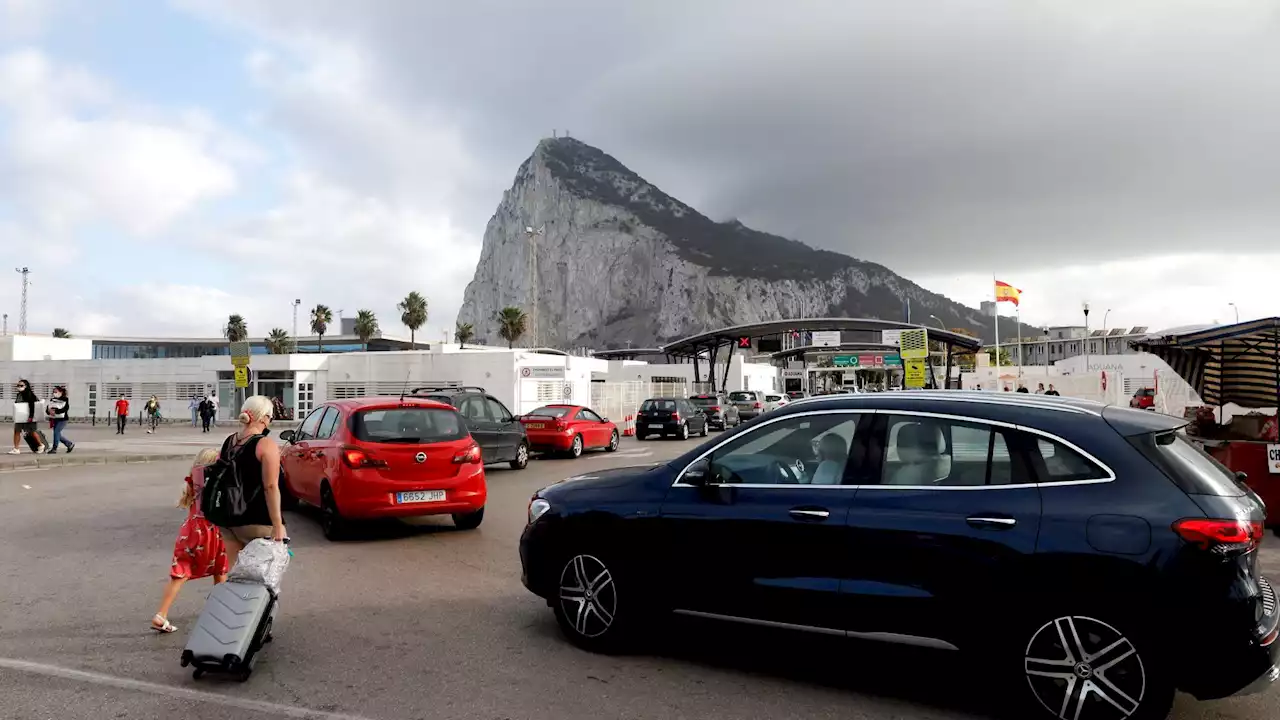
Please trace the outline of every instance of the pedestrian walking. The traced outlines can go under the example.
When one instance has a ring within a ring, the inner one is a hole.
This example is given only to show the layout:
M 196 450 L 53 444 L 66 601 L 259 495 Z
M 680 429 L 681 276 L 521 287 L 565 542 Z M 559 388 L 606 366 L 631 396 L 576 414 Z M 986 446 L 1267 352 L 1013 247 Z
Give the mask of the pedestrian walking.
M 199 407 L 199 412 L 202 424 L 202 432 L 206 433 L 210 432 L 210 426 L 216 412 L 215 407 L 209 397 L 206 397 L 201 400 Z
M 128 400 L 122 393 L 118 398 L 115 404 L 115 408 L 117 424 L 117 434 L 123 435 L 128 421 L 129 409 L 130 405 Z
M 191 395 L 189 402 L 189 407 L 191 418 L 191 425 L 193 428 L 198 427 L 199 421 L 199 410 L 201 399 L 195 395 Z
M 1029 389 L 1023 384 L 1019 384 L 1016 393 L 1030 393 Z
M 149 420 L 149 428 L 147 431 L 148 434 L 154 434 L 161 416 L 160 404 L 156 395 L 152 395 L 144 406 L 144 410 Z
M 66 387 L 58 386 L 53 389 L 52 397 L 48 403 L 47 412 L 51 424 L 53 436 L 51 446 L 47 451 L 48 454 L 55 454 L 60 444 L 65 446 L 67 454 L 74 450 L 74 443 L 64 435 L 64 429 L 69 419 L 69 402 Z
M 15 387 L 13 447 L 8 453 L 12 455 L 20 454 L 20 444 L 25 436 L 34 453 L 42 453 L 47 449 L 41 439 L 37 426 L 37 410 L 38 398 L 25 379 L 19 379 Z
M 280 468 L 280 451 L 276 442 L 266 439 L 272 418 L 272 403 L 268 397 L 257 395 L 246 400 L 238 417 L 240 429 L 225 440 L 220 452 L 220 458 L 225 458 L 234 463 L 247 505 L 245 511 L 227 525 L 220 526 L 229 561 L 233 566 L 239 553 L 253 539 L 268 539 L 282 543 L 288 537 L 282 514 L 279 484 Z
M 220 403 L 216 391 L 210 394 L 209 398 L 210 404 L 211 402 L 213 412 L 211 421 L 213 426 L 216 427 L 218 423 L 217 421 L 217 417 L 220 407 Z
M 1060 396 L 1060 394 L 1055 388 L 1053 384 L 1050 384 L 1045 394 L 1048 396 Z
M 177 506 L 188 511 L 187 517 L 179 529 L 173 550 L 168 584 L 164 589 L 158 610 L 151 620 L 151 629 L 161 633 L 172 633 L 178 629 L 166 617 L 185 581 L 212 576 L 215 584 L 225 582 L 229 567 L 225 544 L 219 530 L 204 517 L 200 504 L 205 468 L 218 460 L 218 451 L 213 448 L 205 448 L 199 452 L 189 474 L 185 477 L 185 488 Z
M 1042 395 L 1046 394 L 1044 383 L 1038 383 L 1038 386 L 1034 394 L 1038 394 Z

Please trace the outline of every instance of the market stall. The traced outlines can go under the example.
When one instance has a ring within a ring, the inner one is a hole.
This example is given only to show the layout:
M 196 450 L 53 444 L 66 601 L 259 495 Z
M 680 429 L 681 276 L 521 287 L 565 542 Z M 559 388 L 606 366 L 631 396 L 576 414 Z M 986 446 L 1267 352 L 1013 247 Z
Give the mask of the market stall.
M 1200 442 L 1206 450 L 1232 471 L 1246 473 L 1246 483 L 1260 495 L 1270 508 L 1280 508 L 1280 447 L 1276 409 L 1280 404 L 1280 318 L 1273 317 L 1241 323 L 1152 335 L 1132 343 L 1135 348 L 1151 352 L 1163 360 L 1196 391 L 1205 404 L 1201 407 L 1187 407 L 1185 414 L 1190 423 L 1188 433 Z

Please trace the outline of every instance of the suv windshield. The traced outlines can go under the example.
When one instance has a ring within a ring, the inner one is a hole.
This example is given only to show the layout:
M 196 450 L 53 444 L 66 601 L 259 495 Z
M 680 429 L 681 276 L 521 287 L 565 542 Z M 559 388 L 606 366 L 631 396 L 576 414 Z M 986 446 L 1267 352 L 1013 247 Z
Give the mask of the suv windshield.
M 1195 444 L 1188 440 L 1181 431 L 1168 431 L 1160 433 L 1139 436 L 1130 439 L 1180 487 L 1189 494 L 1209 495 L 1227 497 L 1237 497 L 1245 494 L 1244 490 L 1237 482 L 1233 473 Z
M 456 411 L 435 408 L 411 407 L 360 411 L 353 416 L 351 429 L 355 438 L 363 442 L 422 444 L 460 440 L 467 435 Z
M 730 393 L 729 400 L 736 402 L 755 401 L 755 396 L 753 392 L 740 391 Z
M 559 418 L 567 416 L 570 412 L 572 408 L 564 407 L 555 407 L 545 406 L 536 409 L 526 415 L 534 416 Z

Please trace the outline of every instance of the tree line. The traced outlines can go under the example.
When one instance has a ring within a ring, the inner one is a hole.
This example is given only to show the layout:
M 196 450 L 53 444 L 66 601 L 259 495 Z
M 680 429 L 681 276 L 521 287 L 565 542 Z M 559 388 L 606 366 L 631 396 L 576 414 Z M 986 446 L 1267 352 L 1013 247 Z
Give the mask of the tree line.
M 411 346 L 416 347 L 416 333 L 428 320 L 428 301 L 420 292 L 412 291 L 396 306 L 401 313 L 400 322 L 410 330 Z M 526 313 L 518 307 L 506 307 L 497 313 L 500 335 L 511 349 L 527 332 L 528 320 Z M 362 309 L 357 312 L 353 330 L 367 352 L 369 342 L 380 333 L 379 321 L 372 310 Z M 317 338 L 317 352 L 323 352 L 323 340 L 333 320 L 333 311 L 325 304 L 317 304 L 310 312 L 310 330 Z M 286 354 L 296 350 L 297 342 L 282 328 L 276 327 L 263 339 L 269 354 Z M 247 323 L 242 314 L 231 314 L 221 334 L 232 342 L 248 340 L 249 335 Z M 474 326 L 469 323 L 458 323 L 453 336 L 462 347 L 475 339 Z M 54 336 L 71 337 L 65 330 L 59 329 Z

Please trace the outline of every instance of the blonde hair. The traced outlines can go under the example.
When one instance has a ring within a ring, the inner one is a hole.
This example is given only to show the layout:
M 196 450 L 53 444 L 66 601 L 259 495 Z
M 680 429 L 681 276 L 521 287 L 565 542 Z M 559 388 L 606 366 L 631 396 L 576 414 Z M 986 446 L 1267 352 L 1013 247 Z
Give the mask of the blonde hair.
M 192 471 L 198 468 L 214 464 L 218 460 L 220 453 L 218 449 L 208 447 L 202 449 L 198 452 L 192 467 Z M 183 494 L 180 499 L 177 507 L 184 509 L 189 509 L 192 505 L 194 501 L 194 486 L 189 483 L 185 485 Z
M 257 395 L 246 399 L 237 420 L 242 425 L 248 425 L 255 421 L 264 420 L 268 422 L 273 418 L 274 406 L 271 400 L 265 396 Z

